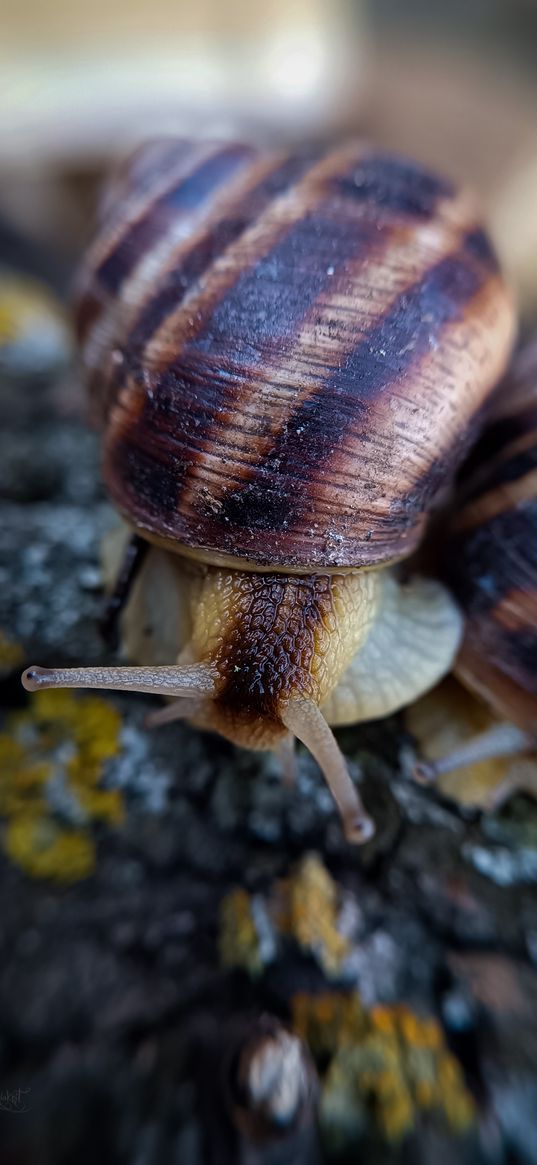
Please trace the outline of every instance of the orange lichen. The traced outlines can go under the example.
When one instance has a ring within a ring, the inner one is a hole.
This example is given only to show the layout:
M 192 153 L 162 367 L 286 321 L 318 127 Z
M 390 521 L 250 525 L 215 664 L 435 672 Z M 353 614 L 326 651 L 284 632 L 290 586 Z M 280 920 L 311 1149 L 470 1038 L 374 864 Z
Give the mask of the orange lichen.
M 293 1029 L 309 1046 L 314 1056 L 318 1059 L 333 1055 L 336 1049 L 352 1044 L 367 1033 L 368 1025 L 368 1017 L 357 993 L 345 993 L 327 992 L 314 996 L 304 993 L 297 993 L 293 998 Z
M 85 876 L 93 870 L 95 863 L 95 842 L 86 827 L 93 821 L 101 820 L 116 824 L 124 817 L 121 791 L 102 787 L 105 763 L 119 753 L 121 720 L 117 710 L 98 697 L 78 698 L 68 691 L 51 692 L 43 691 L 34 696 L 27 710 L 15 713 L 8 718 L 5 732 L 0 735 L 0 814 L 6 819 L 3 840 L 5 852 L 30 875 L 69 881 Z M 51 802 L 50 787 L 56 781 L 61 783 L 64 793 L 73 809 L 76 820 L 65 820 Z
M 400 1141 L 414 1128 L 424 1113 L 444 1123 L 456 1134 L 467 1130 L 475 1116 L 474 1102 L 465 1085 L 461 1069 L 447 1047 L 442 1029 L 434 1016 L 421 1017 L 404 1003 L 365 1007 L 357 992 L 331 991 L 316 995 L 301 992 L 292 998 L 292 1029 L 309 1046 L 322 1078 L 320 1114 L 327 1136 L 335 1143 L 353 1145 L 370 1124 L 390 1142 Z M 309 855 L 262 899 L 252 897 L 244 888 L 236 888 L 223 899 L 220 920 L 220 958 L 226 967 L 241 967 L 254 977 L 260 973 L 268 961 L 262 950 L 268 936 L 259 934 L 260 904 L 264 913 L 262 931 L 273 926 L 273 943 L 291 939 L 317 959 L 327 975 L 337 974 L 348 951 L 348 942 L 337 929 L 338 888 L 316 855 Z
M 357 994 L 341 995 L 330 993 L 317 996 L 299 994 L 293 1000 L 293 1028 L 308 1044 L 321 1069 L 325 1067 L 321 1097 L 321 1120 L 330 1139 L 336 1143 L 359 1137 L 369 1121 L 389 1141 L 398 1142 L 413 1129 L 423 1113 L 430 1113 L 447 1124 L 453 1132 L 464 1133 L 475 1117 L 474 1102 L 465 1085 L 461 1069 L 446 1046 L 442 1030 L 434 1017 L 421 1018 L 403 1004 L 364 1009 Z

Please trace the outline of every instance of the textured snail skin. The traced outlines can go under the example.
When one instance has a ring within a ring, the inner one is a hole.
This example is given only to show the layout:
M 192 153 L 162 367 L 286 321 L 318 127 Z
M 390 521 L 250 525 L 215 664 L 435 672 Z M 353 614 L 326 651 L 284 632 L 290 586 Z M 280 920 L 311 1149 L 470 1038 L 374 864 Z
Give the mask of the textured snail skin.
M 511 299 L 469 197 L 410 161 L 377 152 L 358 142 L 285 153 L 263 153 L 250 146 L 163 140 L 145 148 L 120 170 L 103 206 L 101 229 L 85 260 L 79 281 L 77 324 L 81 353 L 94 406 L 103 426 L 103 471 L 108 490 L 131 529 L 152 543 L 123 621 L 123 647 L 142 667 L 48 670 L 29 668 L 22 680 L 28 688 L 67 686 L 128 688 L 180 697 L 151 718 L 155 724 L 182 717 L 246 746 L 290 751 L 295 736 L 307 746 L 321 767 L 339 808 L 348 841 L 367 841 L 373 830 L 329 726 L 387 715 L 430 687 L 451 668 L 461 637 L 461 615 L 444 587 L 415 578 L 403 583 L 391 565 L 416 549 L 436 496 L 449 482 L 481 423 L 485 405 L 507 361 L 514 329 Z
M 176 658 L 182 666 L 201 661 L 217 676 L 215 698 L 176 701 L 162 714 L 156 713 L 156 722 L 185 716 L 200 727 L 215 730 L 239 744 L 252 748 L 277 748 L 287 734 L 282 715 L 291 699 L 307 697 L 320 706 L 329 724 L 348 724 L 389 714 L 429 688 L 451 665 L 461 639 L 461 618 L 454 603 L 438 583 L 417 578 L 402 586 L 391 570 L 303 576 L 198 568 L 174 554 L 151 548 L 123 621 L 123 647 L 128 656 L 146 665 L 165 664 Z M 110 545 L 108 552 L 116 562 L 121 548 Z
M 235 742 L 250 747 L 272 747 L 288 733 L 281 719 L 281 707 L 292 693 L 322 703 L 366 637 L 376 611 L 375 593 L 378 586 L 378 572 L 361 574 L 292 576 L 244 572 L 219 569 L 207 571 L 197 590 L 191 648 L 196 659 L 206 660 L 218 671 L 218 696 L 197 718 Z
M 513 334 L 513 309 L 491 248 L 468 196 L 411 162 L 373 151 L 360 143 L 288 153 L 262 153 L 249 146 L 179 142 L 171 138 L 149 146 L 123 169 L 108 197 L 100 233 L 88 253 L 79 283 L 78 332 L 92 394 L 105 426 L 104 475 L 112 497 L 127 520 L 148 537 L 210 562 L 306 572 L 379 565 L 408 555 L 419 542 L 433 497 L 458 465 L 478 426 L 482 405 L 505 365 Z

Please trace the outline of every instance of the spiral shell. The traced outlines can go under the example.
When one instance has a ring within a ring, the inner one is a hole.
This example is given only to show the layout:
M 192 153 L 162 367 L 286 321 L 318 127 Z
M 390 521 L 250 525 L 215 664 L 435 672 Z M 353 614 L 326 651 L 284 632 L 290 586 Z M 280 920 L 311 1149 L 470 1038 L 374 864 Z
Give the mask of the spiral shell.
M 104 475 L 113 500 L 131 523 L 146 536 L 211 562 L 239 562 L 242 567 L 313 571 L 372 566 L 407 556 L 418 544 L 434 495 L 459 463 L 478 426 L 483 403 L 504 368 L 513 337 L 513 310 L 492 249 L 467 195 L 410 161 L 375 151 L 360 142 L 288 152 L 260 152 L 251 146 L 162 140 L 146 146 L 116 178 L 105 205 L 100 233 L 89 251 L 79 282 L 78 333 L 91 391 L 105 426 Z
M 507 413 L 511 398 L 513 416 L 502 415 L 485 434 L 481 447 L 481 460 L 464 487 L 465 501 L 457 510 L 445 548 L 446 576 L 466 617 L 466 631 L 456 670 L 462 680 L 490 703 L 499 713 L 532 734 L 537 733 L 537 364 L 530 365 L 525 358 L 519 363 L 525 377 L 510 376 L 498 398 L 501 405 L 497 412 Z

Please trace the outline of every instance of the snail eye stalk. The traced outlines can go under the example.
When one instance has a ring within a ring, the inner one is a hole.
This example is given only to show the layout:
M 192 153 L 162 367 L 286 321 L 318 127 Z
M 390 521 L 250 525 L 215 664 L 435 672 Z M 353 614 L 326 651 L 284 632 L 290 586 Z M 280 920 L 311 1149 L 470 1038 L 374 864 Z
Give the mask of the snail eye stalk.
M 110 667 L 66 668 L 50 669 L 33 666 L 27 669 L 22 676 L 22 683 L 25 689 L 32 692 L 44 689 L 59 688 L 102 689 L 157 694 L 173 697 L 193 697 L 200 696 L 211 697 L 216 694 L 216 677 L 214 671 L 206 664 L 144 667 Z

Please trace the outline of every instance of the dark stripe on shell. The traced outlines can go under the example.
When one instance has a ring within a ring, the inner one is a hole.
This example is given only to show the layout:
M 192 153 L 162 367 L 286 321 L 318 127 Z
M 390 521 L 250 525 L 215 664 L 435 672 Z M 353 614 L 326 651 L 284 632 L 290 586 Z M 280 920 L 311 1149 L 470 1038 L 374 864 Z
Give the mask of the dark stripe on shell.
M 401 294 L 375 327 L 363 338 L 345 360 L 344 365 L 301 402 L 274 443 L 269 454 L 254 470 L 254 480 L 225 497 L 219 517 L 234 525 L 269 531 L 294 524 L 311 504 L 312 481 L 319 466 L 323 470 L 350 427 L 358 427 L 360 416 L 366 420 L 368 409 L 386 390 L 401 391 L 413 368 L 438 341 L 445 326 L 459 319 L 466 305 L 483 286 L 483 273 L 467 261 L 463 247 L 424 273 L 419 282 Z M 418 490 L 407 508 L 417 512 L 424 506 L 422 492 Z M 316 462 L 308 472 L 307 448 L 315 448 Z M 278 487 L 285 481 L 285 491 Z
M 505 669 L 509 674 L 516 673 L 517 679 L 522 675 L 526 675 L 527 681 L 523 686 L 537 696 L 537 630 L 532 627 L 522 629 L 502 632 L 503 652 L 499 653 L 503 656 Z M 537 720 L 535 727 L 537 731 Z
M 524 504 L 498 514 L 474 529 L 455 535 L 447 541 L 444 574 L 464 612 L 470 616 L 493 610 L 510 591 L 517 590 L 534 595 L 537 582 L 537 497 Z
M 144 506 L 164 516 L 176 514 L 177 505 L 177 480 L 182 468 L 182 463 L 171 455 L 158 457 L 149 442 L 144 443 L 143 434 L 138 442 L 133 441 L 129 434 L 127 440 L 117 442 L 113 451 L 113 473 L 119 473 L 122 480 L 134 490 Z
M 96 281 L 110 294 L 118 294 L 122 284 L 145 253 L 163 234 L 178 213 L 185 213 L 197 209 L 235 172 L 249 161 L 254 153 L 253 148 L 245 146 L 229 146 L 223 148 L 198 164 L 190 174 L 184 175 L 168 190 L 148 205 L 143 215 L 132 224 L 118 244 L 96 270 Z
M 460 659 L 462 680 L 467 685 L 475 688 L 480 697 L 489 700 L 500 716 L 512 720 L 527 731 L 537 734 L 537 634 L 532 628 L 507 631 L 497 624 L 493 610 L 475 618 L 468 626 Z
M 351 231 L 345 218 L 336 219 L 333 213 L 333 201 L 332 196 L 284 230 L 267 254 L 255 261 L 248 271 L 239 271 L 235 283 L 221 292 L 221 298 L 212 314 L 199 320 L 199 333 L 182 348 L 174 365 L 161 375 L 145 398 L 143 410 L 137 418 L 127 417 L 125 435 L 117 434 L 109 456 L 110 481 L 122 479 L 139 509 L 147 506 L 152 514 L 172 514 L 180 508 L 180 491 L 188 485 L 197 457 L 203 456 L 204 446 L 214 432 L 215 420 L 226 414 L 231 424 L 243 390 L 248 366 L 253 372 L 271 358 L 295 347 L 297 327 L 305 320 L 322 292 L 348 263 L 364 262 L 369 254 L 390 244 L 388 228 L 381 235 L 368 219 L 353 222 Z M 169 488 L 170 474 L 176 479 L 176 498 L 172 508 Z M 133 354 L 131 370 L 137 378 L 137 354 Z M 236 375 L 234 356 L 239 361 L 242 377 Z M 304 405 L 306 415 L 310 407 L 307 400 Z M 137 456 L 140 460 L 140 474 L 137 470 Z
M 155 191 L 155 181 L 159 181 L 192 151 L 192 140 L 167 136 L 146 141 L 121 162 L 112 174 L 103 194 L 99 211 L 108 228 L 110 223 L 121 222 L 123 200 L 128 199 L 134 194 L 137 201 Z
M 537 733 L 537 635 L 534 626 L 507 630 L 497 623 L 494 609 L 474 618 L 468 627 L 463 649 L 465 680 L 471 684 L 473 679 L 480 678 L 481 693 L 498 698 L 501 714 L 521 723 L 529 719 L 527 727 Z M 509 708 L 506 702 L 510 689 L 504 685 L 506 680 L 515 686 L 510 698 L 513 706 Z M 533 697 L 533 716 L 528 715 L 532 704 L 528 697 Z
M 490 240 L 486 232 L 481 228 L 477 228 L 467 234 L 465 240 L 465 249 L 491 274 L 497 274 L 499 271 L 499 264 L 497 256 Z
M 192 155 L 192 140 L 170 137 L 146 141 L 133 153 L 128 156 L 112 173 L 102 192 L 97 209 L 97 219 L 102 232 L 100 240 L 113 240 L 117 233 L 118 238 L 146 213 L 146 206 L 158 197 L 157 190 L 163 188 L 163 182 L 172 183 L 179 164 L 190 156 L 192 169 L 196 159 Z M 128 219 L 125 223 L 125 209 Z M 91 251 L 90 264 L 87 269 L 91 270 Z
M 537 469 L 537 430 L 533 446 L 507 456 L 501 456 L 502 450 L 486 444 L 486 438 L 482 441 L 480 450 L 484 455 L 474 472 L 474 477 L 465 487 L 464 495 L 466 503 L 490 493 L 492 499 L 497 488 L 501 488 L 514 482 L 520 482 L 528 475 Z M 507 449 L 511 432 L 503 421 L 502 428 L 507 439 L 502 443 L 503 449 Z
M 155 183 L 163 181 L 192 150 L 192 141 L 168 137 L 153 140 L 142 145 L 118 166 L 103 191 L 97 210 L 97 219 L 100 230 L 98 242 L 108 241 L 109 256 L 122 245 L 121 241 L 137 222 L 146 217 L 152 194 L 155 202 Z M 75 297 L 75 328 L 78 341 L 81 345 L 103 309 L 103 294 L 96 291 L 94 279 L 104 260 L 95 267 L 91 249 L 88 258 L 80 273 L 78 291 Z M 138 214 L 129 225 L 125 226 L 125 206 L 129 210 L 132 200 L 136 203 Z
M 338 216 L 330 195 L 284 230 L 269 251 L 245 270 L 240 271 L 232 286 L 227 288 L 212 312 L 203 322 L 203 327 L 188 346 L 189 353 L 204 355 L 209 363 L 209 370 L 226 364 L 233 353 L 239 351 L 245 361 L 255 367 L 262 362 L 270 351 L 280 352 L 282 340 L 294 344 L 298 323 L 306 319 L 315 302 L 349 263 L 349 272 L 358 259 L 363 262 L 368 254 L 389 245 L 390 233 L 388 228 L 381 235 L 368 218 L 350 220 L 342 213 Z
M 100 298 L 93 291 L 88 290 L 78 302 L 75 318 L 75 326 L 76 336 L 79 344 L 83 344 L 89 331 L 96 322 L 102 311 L 103 306 Z
M 231 243 L 237 241 L 244 232 L 253 225 L 274 199 L 286 193 L 310 168 L 313 160 L 313 152 L 304 150 L 287 157 L 256 185 L 237 198 L 232 211 L 228 210 L 222 218 L 209 224 L 208 229 L 182 257 L 175 268 L 169 272 L 155 294 L 149 298 L 128 337 L 127 345 L 130 352 L 138 353 L 149 341 L 169 313 L 177 309 L 187 294 Z
M 370 203 L 376 217 L 380 211 L 428 220 L 435 212 L 439 199 L 453 197 L 454 187 L 449 181 L 423 170 L 421 166 L 406 159 L 395 156 L 374 154 L 363 158 L 355 165 L 352 173 L 332 179 L 331 186 L 334 193 L 361 203 Z

